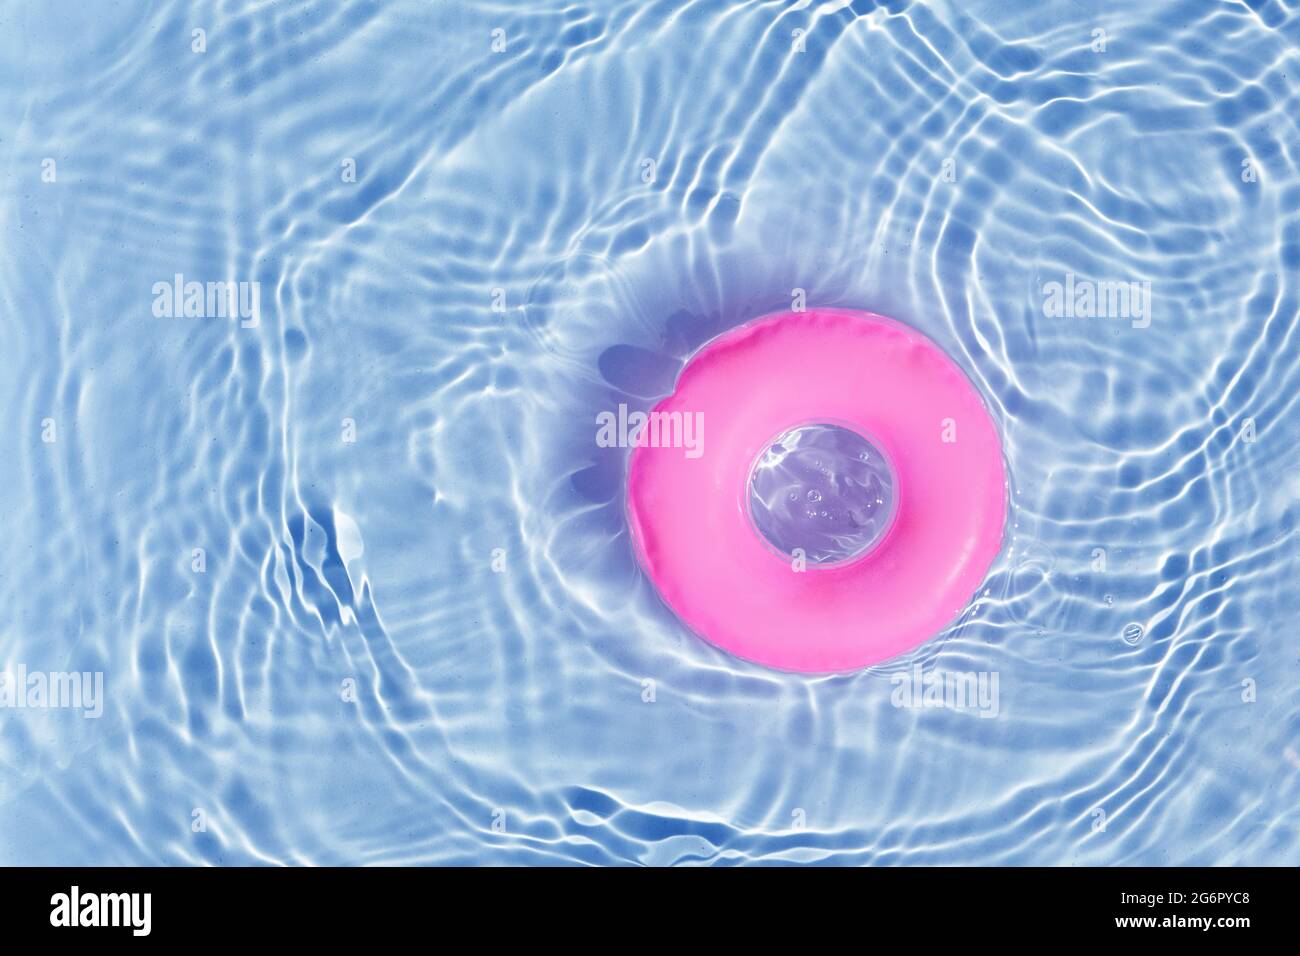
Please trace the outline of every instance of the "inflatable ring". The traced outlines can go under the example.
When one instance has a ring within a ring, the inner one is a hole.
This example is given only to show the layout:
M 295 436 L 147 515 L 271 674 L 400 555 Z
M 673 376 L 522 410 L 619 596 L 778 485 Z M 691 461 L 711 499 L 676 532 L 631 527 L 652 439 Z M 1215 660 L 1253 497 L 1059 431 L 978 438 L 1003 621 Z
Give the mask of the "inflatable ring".
M 843 672 L 878 663 L 914 648 L 943 630 L 969 602 L 1001 549 L 1007 510 L 1006 470 L 997 429 L 980 395 L 958 366 L 927 337 L 900 323 L 873 313 L 822 309 L 765 316 L 716 337 L 687 361 L 673 392 L 646 417 L 663 435 L 644 428 L 632 444 L 627 493 L 629 525 L 637 557 L 666 603 L 693 632 L 726 651 L 765 666 L 805 673 Z M 804 426 L 846 429 L 883 454 L 886 478 L 872 486 L 876 538 L 856 554 L 838 561 L 780 546 L 761 530 L 753 508 L 758 469 L 786 435 Z M 685 419 L 697 423 L 692 448 L 661 440 Z

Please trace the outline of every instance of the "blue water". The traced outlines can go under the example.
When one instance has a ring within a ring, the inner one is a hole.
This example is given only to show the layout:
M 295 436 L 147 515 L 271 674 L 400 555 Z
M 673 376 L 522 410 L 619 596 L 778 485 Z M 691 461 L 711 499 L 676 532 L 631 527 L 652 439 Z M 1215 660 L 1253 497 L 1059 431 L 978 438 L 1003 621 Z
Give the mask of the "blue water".
M 1282 2 L 587 2 L 85 3 L 28 0 L 0 6 L 0 518 L 0 664 L 12 675 L 103 675 L 102 714 L 69 703 L 0 708 L 0 863 L 1300 864 L 1300 562 L 1295 531 L 1300 491 L 1300 5 Z M 916 653 L 865 672 L 816 679 L 736 661 L 685 630 L 659 599 L 632 556 L 622 499 L 627 448 L 597 446 L 595 415 L 622 405 L 643 410 L 668 392 L 685 357 L 718 332 L 804 298 L 808 304 L 872 309 L 916 326 L 944 347 L 985 396 L 1003 434 L 1012 487 L 1007 545 L 970 609 Z M 969 675 L 986 693 L 977 706 L 923 706 L 934 675 Z M 185 282 L 243 284 L 190 300 Z
M 754 529 L 783 557 L 801 554 L 812 564 L 826 566 L 868 553 L 885 535 L 898 508 L 894 473 L 881 450 L 852 428 L 831 424 L 808 424 L 784 431 L 755 461 L 749 476 L 746 505 Z

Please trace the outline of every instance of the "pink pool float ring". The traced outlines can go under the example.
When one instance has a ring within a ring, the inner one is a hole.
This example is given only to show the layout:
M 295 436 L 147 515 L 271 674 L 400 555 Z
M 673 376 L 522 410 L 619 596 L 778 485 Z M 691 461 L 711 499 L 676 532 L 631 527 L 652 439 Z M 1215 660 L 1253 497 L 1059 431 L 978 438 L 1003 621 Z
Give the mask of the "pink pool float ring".
M 687 361 L 673 393 L 654 408 L 636 439 L 628 469 L 628 514 L 637 556 L 665 601 L 689 628 L 719 647 L 749 661 L 790 671 L 824 673 L 859 669 L 907 652 L 942 631 L 970 601 L 1002 546 L 1007 506 L 1006 471 L 997 429 L 978 392 L 956 364 L 928 338 L 899 322 L 868 312 L 821 309 L 762 317 L 715 338 Z

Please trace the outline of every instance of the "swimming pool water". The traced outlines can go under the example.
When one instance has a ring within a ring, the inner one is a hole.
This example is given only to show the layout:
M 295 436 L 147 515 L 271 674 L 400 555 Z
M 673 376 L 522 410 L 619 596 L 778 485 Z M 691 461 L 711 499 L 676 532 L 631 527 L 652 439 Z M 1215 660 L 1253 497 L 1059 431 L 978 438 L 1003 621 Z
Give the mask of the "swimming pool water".
M 1294 2 L 572 2 L 78 3 L 60 0 L 0 7 L 0 398 L 6 413 L 0 433 L 0 661 L 13 694 L 0 709 L 0 864 L 794 863 L 875 864 L 1300 864 L 1300 602 L 1296 523 L 1300 486 L 1300 8 Z M 758 315 L 807 305 L 871 309 L 920 328 L 962 365 L 1002 430 L 1011 483 L 1007 544 L 975 601 L 946 631 L 912 654 L 859 673 L 822 677 L 780 673 L 732 658 L 689 633 L 663 604 L 632 556 L 624 508 L 626 441 L 598 440 L 599 416 L 644 412 L 669 391 L 686 357 L 716 334 Z
M 866 554 L 886 536 L 896 509 L 895 475 L 880 449 L 850 427 L 818 423 L 797 426 L 782 433 L 760 454 L 749 475 L 746 506 L 754 528 L 783 558 L 802 556 L 816 566 L 828 566 Z

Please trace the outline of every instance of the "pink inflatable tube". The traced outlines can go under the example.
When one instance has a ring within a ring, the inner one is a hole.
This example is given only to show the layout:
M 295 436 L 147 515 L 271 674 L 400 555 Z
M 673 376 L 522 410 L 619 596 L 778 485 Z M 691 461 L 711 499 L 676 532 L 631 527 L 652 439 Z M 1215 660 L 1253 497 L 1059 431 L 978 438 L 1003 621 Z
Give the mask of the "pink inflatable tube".
M 1007 506 L 1006 473 L 998 432 L 976 389 L 942 350 L 914 329 L 873 313 L 823 309 L 767 316 L 725 333 L 697 352 L 682 370 L 674 392 L 655 407 L 661 421 L 677 411 L 699 423 L 697 445 L 688 453 L 643 435 L 631 454 L 628 482 L 628 516 L 637 556 L 668 605 L 697 635 L 742 658 L 779 669 L 812 673 L 843 672 L 874 664 L 910 650 L 944 629 L 971 599 L 1002 546 Z M 758 532 L 751 511 L 750 483 L 761 455 L 790 428 L 830 422 L 867 437 L 887 460 L 893 475 L 892 521 L 867 551 L 843 561 L 820 564 L 791 560 Z

